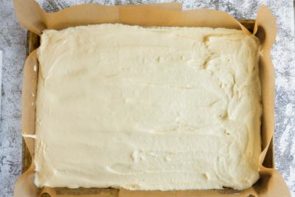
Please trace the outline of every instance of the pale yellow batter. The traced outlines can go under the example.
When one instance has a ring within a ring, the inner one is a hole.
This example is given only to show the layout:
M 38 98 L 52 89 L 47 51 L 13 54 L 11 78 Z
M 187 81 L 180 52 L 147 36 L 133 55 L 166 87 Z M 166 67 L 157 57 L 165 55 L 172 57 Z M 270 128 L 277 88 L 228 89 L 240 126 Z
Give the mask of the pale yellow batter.
M 36 166 L 35 182 L 36 186 L 67 187 L 118 187 L 142 190 L 165 190 L 206 189 L 229 187 L 240 189 L 249 188 L 258 178 L 258 159 L 260 152 L 260 117 L 261 113 L 260 84 L 258 76 L 258 55 L 259 45 L 256 38 L 239 30 L 202 28 L 146 28 L 134 26 L 105 24 L 70 28 L 61 31 L 47 30 L 42 34 L 41 46 L 38 51 L 40 65 L 37 100 L 36 145 L 36 152 L 34 162 Z

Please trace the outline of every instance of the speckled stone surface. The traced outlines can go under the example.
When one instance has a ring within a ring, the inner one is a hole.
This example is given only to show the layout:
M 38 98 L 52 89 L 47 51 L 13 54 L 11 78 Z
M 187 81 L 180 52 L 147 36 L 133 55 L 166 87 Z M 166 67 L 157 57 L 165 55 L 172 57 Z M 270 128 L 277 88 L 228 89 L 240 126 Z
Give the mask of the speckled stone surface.
M 244 18 L 246 19 L 255 18 L 255 14 L 259 5 L 265 4 L 269 6 L 277 17 L 278 31 L 277 41 L 272 51 L 273 61 L 276 72 L 276 104 L 275 108 L 276 116 L 275 147 L 275 158 L 277 167 L 284 177 L 291 191 L 293 196 L 295 196 L 295 93 L 295 58 L 294 50 L 295 46 L 294 31 L 294 9 L 292 0 L 260 0 L 256 1 L 250 0 L 244 0 L 240 1 L 232 0 L 186 0 L 182 1 L 184 9 L 205 8 L 216 9 L 226 11 L 238 18 Z M 21 111 L 20 102 L 22 82 L 22 68 L 25 58 L 26 31 L 18 25 L 14 14 L 12 2 L 9 0 L 0 0 L 0 48 L 3 52 L 2 81 L 2 87 L 1 98 L 2 102 L 0 114 L 1 114 L 0 145 L 0 197 L 9 197 L 13 195 L 13 189 L 16 178 L 21 174 L 21 134 L 20 119 Z M 172 2 L 168 0 L 61 0 L 38 0 L 44 9 L 51 11 L 55 11 L 65 7 L 81 3 L 97 3 L 110 5 L 117 4 L 136 4 L 145 3 Z

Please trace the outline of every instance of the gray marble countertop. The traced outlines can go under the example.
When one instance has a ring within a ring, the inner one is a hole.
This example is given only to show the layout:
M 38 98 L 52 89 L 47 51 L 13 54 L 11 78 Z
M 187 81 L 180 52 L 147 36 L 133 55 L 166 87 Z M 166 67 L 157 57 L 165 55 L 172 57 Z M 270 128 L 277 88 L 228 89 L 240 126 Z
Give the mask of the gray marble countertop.
M 238 18 L 250 19 L 255 18 L 255 14 L 259 5 L 264 4 L 268 5 L 277 17 L 278 33 L 276 43 L 272 51 L 273 62 L 275 66 L 276 74 L 276 100 L 275 113 L 276 117 L 275 144 L 275 156 L 276 166 L 284 177 L 292 193 L 292 196 L 295 196 L 295 109 L 295 61 L 294 50 L 295 46 L 294 31 L 294 9 L 292 0 L 243 0 L 239 1 L 235 0 L 186 0 L 177 2 L 183 2 L 183 9 L 206 8 L 221 10 L 228 12 Z M 21 174 L 21 129 L 20 125 L 21 107 L 20 103 L 22 83 L 22 71 L 26 50 L 26 31 L 20 27 L 16 20 L 13 9 L 12 1 L 4 0 L 0 0 L 0 51 L 3 51 L 3 66 L 0 59 L 0 82 L 2 82 L 0 100 L 1 108 L 0 113 L 1 117 L 0 138 L 0 197 L 9 197 L 13 195 L 13 189 L 16 178 Z M 66 0 L 37 0 L 45 10 L 54 11 L 76 4 L 83 3 L 97 3 L 109 5 L 118 4 L 135 4 L 146 3 L 171 2 L 171 0 Z

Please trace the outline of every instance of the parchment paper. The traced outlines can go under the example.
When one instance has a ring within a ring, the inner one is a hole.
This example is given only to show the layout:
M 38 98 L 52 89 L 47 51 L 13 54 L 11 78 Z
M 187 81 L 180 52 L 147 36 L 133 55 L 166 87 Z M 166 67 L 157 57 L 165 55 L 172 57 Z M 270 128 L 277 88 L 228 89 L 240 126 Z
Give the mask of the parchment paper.
M 258 10 L 254 31 L 250 32 L 233 17 L 224 12 L 204 9 L 185 11 L 180 10 L 181 6 L 175 3 L 168 4 L 146 5 L 112 6 L 104 6 L 93 4 L 87 4 L 71 7 L 55 13 L 47 13 L 41 9 L 37 3 L 33 0 L 14 0 L 15 9 L 18 20 L 23 27 L 35 33 L 40 35 L 44 29 L 61 29 L 72 26 L 103 23 L 120 23 L 133 25 L 150 26 L 187 26 L 210 27 L 219 27 L 240 29 L 249 34 L 252 33 L 258 37 L 262 45 L 259 68 L 262 88 L 262 99 L 263 111 L 261 133 L 262 139 L 262 151 L 260 157 L 260 180 L 250 188 L 242 191 L 236 191 L 228 189 L 220 190 L 168 191 L 170 192 L 150 191 L 133 191 L 113 189 L 77 189 L 73 190 L 56 188 L 38 188 L 33 184 L 34 168 L 33 163 L 27 171 L 26 170 L 18 180 L 15 187 L 15 197 L 36 197 L 46 193 L 52 196 L 61 196 L 66 197 L 75 196 L 98 197 L 106 196 L 135 197 L 160 196 L 158 197 L 179 196 L 206 196 L 210 197 L 225 196 L 258 196 L 265 197 L 290 196 L 288 189 L 281 175 L 274 169 L 273 162 L 273 155 L 271 142 L 274 130 L 274 69 L 271 61 L 270 50 L 275 39 L 276 32 L 275 19 L 268 8 L 262 7 Z M 30 136 L 35 133 L 35 99 L 37 83 L 38 67 L 38 63 L 36 52 L 32 52 L 28 57 L 24 66 L 24 75 L 22 105 L 22 130 L 25 142 L 31 157 L 34 158 L 34 139 Z

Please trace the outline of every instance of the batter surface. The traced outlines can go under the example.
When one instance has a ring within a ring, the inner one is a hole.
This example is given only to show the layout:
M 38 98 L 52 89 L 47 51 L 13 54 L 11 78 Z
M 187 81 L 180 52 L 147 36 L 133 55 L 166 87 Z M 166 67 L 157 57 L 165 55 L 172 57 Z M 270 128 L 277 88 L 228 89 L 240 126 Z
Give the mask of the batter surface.
M 239 30 L 203 28 L 177 28 L 173 27 L 149 28 L 116 24 L 103 24 L 70 28 L 60 31 L 46 30 L 42 35 L 38 56 L 40 62 L 37 101 L 36 142 L 36 151 L 34 161 L 36 165 L 35 184 L 39 186 L 62 187 L 119 187 L 128 189 L 149 190 L 220 189 L 224 187 L 231 187 L 235 189 L 249 188 L 259 178 L 258 169 L 258 159 L 260 152 L 260 127 L 261 105 L 260 84 L 258 74 L 258 59 L 259 45 L 256 38 Z

